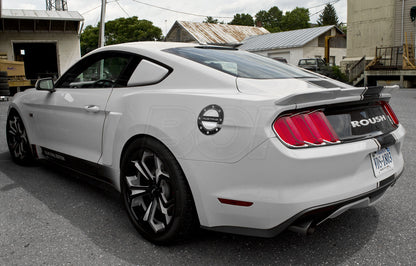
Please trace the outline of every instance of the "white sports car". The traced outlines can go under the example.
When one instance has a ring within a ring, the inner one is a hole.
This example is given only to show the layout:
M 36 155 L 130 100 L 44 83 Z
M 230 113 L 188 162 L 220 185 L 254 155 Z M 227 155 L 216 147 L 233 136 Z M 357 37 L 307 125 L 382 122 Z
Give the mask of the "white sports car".
M 231 48 L 179 43 L 144 42 L 108 46 L 94 51 L 81 59 L 55 82 L 50 79 L 39 80 L 35 88 L 16 95 L 10 105 L 7 120 L 7 141 L 13 161 L 26 165 L 37 159 L 46 159 L 109 183 L 120 191 L 129 217 L 136 229 L 147 239 L 155 243 L 167 243 L 183 238 L 199 226 L 211 230 L 267 237 L 272 237 L 288 228 L 297 232 L 311 233 L 315 227 L 327 219 L 335 217 L 348 209 L 369 206 L 379 199 L 396 181 L 403 169 L 404 163 L 401 151 L 405 132 L 388 103 L 395 87 L 356 88 L 299 68 L 257 55 Z

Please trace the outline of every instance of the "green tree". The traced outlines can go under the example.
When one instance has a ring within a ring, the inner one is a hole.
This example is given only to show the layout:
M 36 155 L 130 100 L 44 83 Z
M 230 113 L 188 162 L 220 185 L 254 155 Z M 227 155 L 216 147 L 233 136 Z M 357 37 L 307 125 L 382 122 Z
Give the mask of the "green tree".
M 213 17 L 209 16 L 202 22 L 205 23 L 210 23 L 217 24 L 219 23 L 218 19 L 214 19 Z
M 246 14 L 243 13 L 239 14 L 235 14 L 233 20 L 228 24 L 233 25 L 239 25 L 252 26 L 254 25 L 254 21 L 253 17 L 249 14 Z
M 274 6 L 267 11 L 263 10 L 260 10 L 255 16 L 256 20 L 255 21 L 257 26 L 260 22 L 260 24 L 270 32 L 278 32 L 282 30 L 282 28 L 283 12 L 276 6 Z
M 319 16 L 319 20 L 318 18 L 317 22 L 319 26 L 334 25 L 339 26 L 338 16 L 334 7 L 332 4 L 328 3 L 325 7 L 322 13 Z
M 291 11 L 287 11 L 283 18 L 282 25 L 282 29 L 283 31 L 287 31 L 306 28 L 310 28 L 309 19 L 309 10 L 305 8 L 301 8 L 297 7 Z
M 98 42 L 99 30 L 98 26 L 94 27 L 90 25 L 88 25 L 83 31 L 80 38 L 81 54 L 84 55 L 89 52 L 97 48 L 98 46 Z
M 162 36 L 162 30 L 154 25 L 151 21 L 145 20 L 140 20 L 135 16 L 128 18 L 119 18 L 105 23 L 105 35 L 106 45 L 137 41 L 146 41 L 161 40 Z M 90 25 L 85 28 L 85 29 L 81 35 L 81 53 L 83 55 L 97 48 L 98 46 L 99 24 L 95 28 Z

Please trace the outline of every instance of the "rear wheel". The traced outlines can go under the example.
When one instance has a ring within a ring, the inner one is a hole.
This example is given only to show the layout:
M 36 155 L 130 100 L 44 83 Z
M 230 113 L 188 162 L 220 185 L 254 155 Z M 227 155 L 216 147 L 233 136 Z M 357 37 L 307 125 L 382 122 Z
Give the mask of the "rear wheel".
M 197 224 L 195 208 L 189 187 L 177 161 L 167 148 L 162 144 L 156 140 L 147 138 L 134 141 L 127 149 L 123 157 L 121 168 L 121 181 L 123 200 L 130 219 L 134 226 L 142 236 L 154 243 L 159 244 L 166 244 L 180 240 L 187 236 L 195 229 Z
M 7 119 L 6 130 L 6 135 L 8 147 L 13 160 L 17 163 L 23 165 L 30 165 L 33 161 L 33 157 L 32 152 L 26 130 L 22 120 L 18 113 L 15 111 L 11 111 Z

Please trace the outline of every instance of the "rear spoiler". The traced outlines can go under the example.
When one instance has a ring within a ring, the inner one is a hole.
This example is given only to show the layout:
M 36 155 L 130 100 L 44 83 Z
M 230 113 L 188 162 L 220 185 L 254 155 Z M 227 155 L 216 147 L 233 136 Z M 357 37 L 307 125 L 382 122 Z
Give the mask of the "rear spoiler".
M 395 85 L 393 86 L 379 86 L 361 87 L 357 88 L 353 87 L 349 88 L 336 88 L 330 89 L 323 91 L 299 94 L 294 94 L 275 101 L 275 105 L 282 106 L 296 105 L 295 109 L 301 108 L 308 107 L 312 105 L 320 105 L 331 104 L 341 102 L 347 102 L 367 100 L 387 99 L 391 99 L 391 93 L 399 89 L 399 86 Z

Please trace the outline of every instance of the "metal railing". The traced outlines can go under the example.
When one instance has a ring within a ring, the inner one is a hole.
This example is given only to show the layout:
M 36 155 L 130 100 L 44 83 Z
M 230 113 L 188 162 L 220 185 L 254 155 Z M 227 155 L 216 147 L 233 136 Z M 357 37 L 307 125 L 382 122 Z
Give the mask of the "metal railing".
M 377 63 L 372 66 L 371 65 L 371 69 L 400 69 L 402 68 L 403 60 L 403 47 L 401 46 L 395 46 L 393 47 L 377 47 L 376 49 L 376 53 Z
M 350 67 L 349 72 L 349 81 L 351 82 L 353 81 L 363 73 L 364 73 L 365 67 L 366 67 L 366 63 L 365 56 L 363 56 L 359 61 L 352 66 Z

